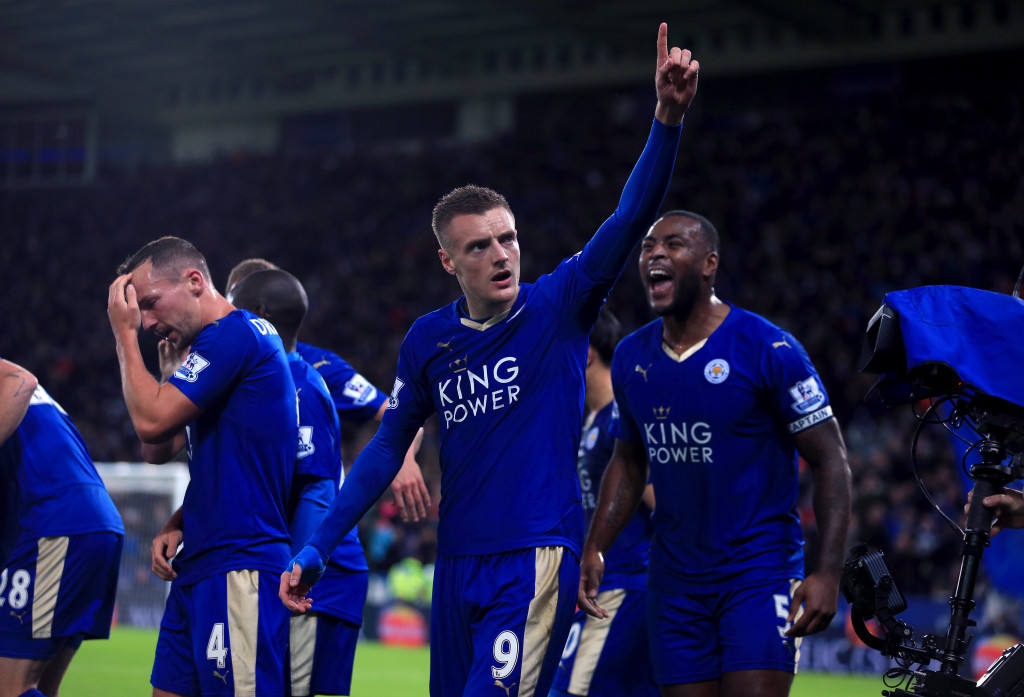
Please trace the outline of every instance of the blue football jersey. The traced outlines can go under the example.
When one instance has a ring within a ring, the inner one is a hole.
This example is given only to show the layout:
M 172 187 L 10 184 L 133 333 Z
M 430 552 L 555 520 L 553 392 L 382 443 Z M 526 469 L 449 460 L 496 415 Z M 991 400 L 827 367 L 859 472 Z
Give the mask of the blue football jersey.
M 374 419 L 380 407 L 387 400 L 387 395 L 379 390 L 353 368 L 350 364 L 335 353 L 299 342 L 297 346 L 297 351 L 303 359 L 315 368 L 324 378 L 339 416 L 343 420 L 361 424 Z
M 803 347 L 791 335 L 758 316 L 733 306 L 720 327 L 682 358 L 663 345 L 660 318 L 625 338 L 616 349 L 611 372 L 620 417 L 613 434 L 624 441 L 643 443 L 659 505 L 653 516 L 655 529 L 650 562 L 650 588 L 667 592 L 716 592 L 739 582 L 803 577 L 803 540 L 796 506 L 798 494 L 798 458 L 793 435 L 832 416 L 827 394 Z
M 423 422 L 436 412 L 440 423 L 441 498 L 439 505 L 438 555 L 485 555 L 550 545 L 568 547 L 578 559 L 584 531 L 579 486 L 574 466 L 583 409 L 584 370 L 589 332 L 612 285 L 620 274 L 632 250 L 653 221 L 671 178 L 681 128 L 666 126 L 655 120 L 645 149 L 625 186 L 618 206 L 582 250 L 533 284 L 523 282 L 511 309 L 480 323 L 463 315 L 464 298 L 418 319 L 407 334 L 400 352 L 396 380 L 383 421 L 373 440 L 360 454 L 349 473 L 349 482 L 308 544 L 323 559 L 387 486 L 401 465 L 401 458 Z
M 565 545 L 579 555 L 583 531 L 579 483 L 573 467 L 583 411 L 584 372 L 589 331 L 615 277 L 595 281 L 583 272 L 580 255 L 565 260 L 555 271 L 532 284 L 523 283 L 513 308 L 483 324 L 465 318 L 460 311 L 461 300 L 421 318 L 413 325 L 402 346 L 392 404 L 385 416 L 385 422 L 402 430 L 420 424 L 436 410 L 440 425 L 441 498 L 439 506 L 439 555 L 489 554 L 538 546 Z M 494 525 L 480 525 L 481 520 L 494 520 Z
M 42 386 L 37 386 L 25 415 L 18 427 L 0 446 L 0 568 L 17 540 L 74 535 L 102 531 L 124 534 L 122 521 L 96 470 L 84 441 L 67 414 Z
M 236 310 L 203 328 L 192 345 L 190 354 L 169 380 L 203 411 L 186 429 L 190 479 L 183 503 L 183 550 L 173 561 L 178 583 L 191 584 L 215 573 L 241 569 L 281 572 L 289 557 L 289 536 L 285 510 L 295 466 L 298 423 L 296 391 L 281 340 L 274 326 L 245 310 Z
M 653 529 L 650 509 L 642 502 L 605 556 L 605 569 L 599 591 L 621 588 L 629 590 L 644 590 L 646 587 L 650 540 Z M 581 436 L 577 461 L 577 470 L 581 486 L 585 528 L 589 528 L 596 508 L 601 479 L 612 455 L 615 440 L 610 430 L 612 422 L 618 418 L 615 402 L 611 402 L 594 414 L 592 419 L 585 424 Z
M 344 479 L 340 446 L 340 423 L 331 395 L 322 376 L 296 352 L 287 355 L 298 396 L 299 422 L 299 443 L 296 464 L 296 475 L 331 480 L 332 486 L 329 497 L 323 497 L 324 511 L 329 506 Z M 361 625 L 363 588 L 354 586 L 347 576 L 355 572 L 369 572 L 365 556 L 355 528 L 353 528 L 331 554 L 326 573 L 316 587 L 315 596 L 316 610 L 337 616 Z M 293 499 L 299 492 L 293 490 Z

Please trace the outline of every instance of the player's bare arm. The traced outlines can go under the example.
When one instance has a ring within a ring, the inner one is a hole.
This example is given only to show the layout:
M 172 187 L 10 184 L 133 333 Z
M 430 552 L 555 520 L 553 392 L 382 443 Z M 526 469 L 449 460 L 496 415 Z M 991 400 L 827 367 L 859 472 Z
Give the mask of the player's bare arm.
M 805 580 L 793 595 L 788 621 L 793 623 L 786 636 L 803 636 L 819 632 L 827 628 L 837 610 L 839 579 L 844 560 L 851 507 L 851 477 L 846 450 L 837 420 L 829 419 L 796 435 L 795 440 L 799 453 L 808 463 L 814 478 L 813 504 L 821 541 L 817 568 Z M 796 619 L 802 603 L 804 613 Z
M 151 464 L 164 464 L 170 461 L 183 451 L 187 443 L 186 433 L 182 429 L 170 439 L 160 443 L 142 443 L 142 455 L 145 462 Z M 166 339 L 161 339 L 158 345 L 158 358 L 161 375 L 160 384 L 165 385 L 172 375 L 182 364 L 189 353 L 191 347 L 185 346 L 180 349 Z
M 6 360 L 0 360 L 0 443 L 4 443 L 19 426 L 27 411 L 32 396 L 38 384 L 36 377 L 27 370 L 18 365 Z
M 169 563 L 176 554 L 183 538 L 183 527 L 184 523 L 181 508 L 179 508 L 170 518 L 163 528 L 154 539 L 151 546 L 152 572 L 159 578 L 166 581 L 172 581 L 177 575 Z
M 417 522 L 425 519 L 431 504 L 429 493 L 423 478 L 421 469 L 416 459 L 423 437 L 422 427 L 418 432 L 412 444 L 406 454 L 401 468 L 390 486 L 401 519 L 405 522 Z
M 131 283 L 132 273 L 119 276 L 110 286 L 108 298 L 108 315 L 115 338 L 123 391 L 129 414 L 136 432 L 143 443 L 164 443 L 170 440 L 199 414 L 199 408 L 172 384 L 161 385 L 146 369 L 138 344 L 138 331 L 141 324 L 141 314 L 135 289 Z
M 654 116 L 662 123 L 669 126 L 675 126 L 681 123 L 688 107 L 696 92 L 700 66 L 698 61 L 693 60 L 690 50 L 677 47 L 668 48 L 668 28 L 666 23 L 662 23 L 659 28 L 657 47 L 656 87 L 658 102 Z
M 407 522 L 417 522 L 426 518 L 427 512 L 431 505 L 429 493 L 423 478 L 421 469 L 416 458 L 422 444 L 424 430 L 420 428 L 406 454 L 401 468 L 391 484 L 391 491 L 402 521 Z M 377 422 L 381 422 L 389 404 L 386 400 L 381 405 L 375 417 Z
M 647 460 L 641 443 L 630 443 L 616 439 L 613 453 L 601 481 L 597 507 L 582 550 L 580 587 L 578 595 L 579 608 L 594 617 L 606 618 L 609 614 L 595 602 L 604 570 L 604 555 L 633 516 L 647 488 Z

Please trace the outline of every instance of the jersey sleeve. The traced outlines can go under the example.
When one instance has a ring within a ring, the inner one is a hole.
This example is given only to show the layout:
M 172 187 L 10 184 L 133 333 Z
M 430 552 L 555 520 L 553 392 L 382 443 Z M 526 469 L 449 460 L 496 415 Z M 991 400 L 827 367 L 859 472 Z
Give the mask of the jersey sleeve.
M 396 378 L 382 422 L 399 431 L 413 429 L 414 433 L 433 412 L 434 407 L 430 390 L 423 378 L 416 355 L 416 329 L 415 324 L 403 342 L 398 362 Z
M 299 439 L 296 463 L 296 474 L 337 480 L 341 467 L 340 444 L 340 428 L 337 417 L 332 410 L 333 405 L 326 399 L 326 385 L 323 393 L 312 389 L 300 390 L 298 397 L 299 415 Z M 320 379 L 314 372 L 311 379 Z
M 609 433 L 615 438 L 624 441 L 633 443 L 642 441 L 642 436 L 637 423 L 630 409 L 625 393 L 622 367 L 626 362 L 618 347 L 613 356 L 611 371 L 614 400 L 613 410 L 608 426 Z
M 790 434 L 796 434 L 822 421 L 832 417 L 833 413 L 826 390 L 808 355 L 802 345 L 789 332 L 781 332 L 780 338 L 769 346 L 769 362 L 767 373 L 770 377 L 770 388 L 776 411 Z
M 346 361 L 335 353 L 318 348 L 314 353 L 304 356 L 325 380 L 340 418 L 346 421 L 361 424 L 374 419 L 381 405 L 387 400 L 387 395 L 372 384 Z
M 190 354 L 168 380 L 201 409 L 205 410 L 226 391 L 233 387 L 238 376 L 245 371 L 256 352 L 257 342 L 255 335 L 242 319 L 227 317 L 203 329 L 192 346 Z
M 575 306 L 579 325 L 589 331 L 595 321 L 607 294 L 621 273 L 633 248 L 654 221 L 665 197 L 674 168 L 682 125 L 669 127 L 655 119 L 645 147 L 625 184 L 617 208 L 601 226 L 579 254 L 563 262 L 551 276 L 556 279 L 548 293 L 558 306 Z

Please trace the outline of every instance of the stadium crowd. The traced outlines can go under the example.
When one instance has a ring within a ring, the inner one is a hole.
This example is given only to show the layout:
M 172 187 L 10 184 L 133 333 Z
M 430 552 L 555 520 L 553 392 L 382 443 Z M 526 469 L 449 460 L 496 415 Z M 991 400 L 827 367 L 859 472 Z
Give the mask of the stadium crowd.
M 858 374 L 865 325 L 888 290 L 947 283 L 1009 293 L 1024 258 L 1024 192 L 1018 166 L 1024 159 L 1024 118 L 1021 92 L 981 58 L 941 66 L 928 62 L 854 70 L 709 81 L 687 129 L 666 207 L 684 205 L 715 221 L 725 241 L 717 295 L 763 315 L 799 336 L 822 375 L 847 442 L 854 477 L 855 519 L 851 536 L 886 549 L 905 592 L 949 593 L 957 541 L 918 491 L 908 459 L 914 423 L 908 409 L 889 409 L 863 401 L 873 378 Z M 0 192 L 0 225 L 5 230 L 0 256 L 6 277 L 0 355 L 17 354 L 73 417 L 96 461 L 141 460 L 139 446 L 126 413 L 102 307 L 115 266 L 143 241 L 169 234 L 190 238 L 205 252 L 218 286 L 236 260 L 254 255 L 272 260 L 299 276 L 313 301 L 303 335 L 341 354 L 376 385 L 391 385 L 398 348 L 413 318 L 456 297 L 457 288 L 436 271 L 437 244 L 428 227 L 437 193 L 470 181 L 505 191 L 531 243 L 522 263 L 524 281 L 578 250 L 615 200 L 645 129 L 638 115 L 650 111 L 649 89 L 610 92 L 598 109 L 592 96 L 520 97 L 516 131 L 484 145 L 381 143 L 315 153 L 284 149 L 271 157 L 234 153 L 209 164 L 104 166 L 93 185 L 78 189 Z M 433 532 L 405 526 L 386 511 L 363 522 L 371 564 L 381 570 L 404 555 L 431 555 Z M 935 498 L 952 515 L 959 510 L 962 493 L 945 439 L 940 432 L 919 447 L 919 466 Z M 632 263 L 608 303 L 630 331 L 651 320 Z M 429 427 L 420 458 L 436 506 L 439 474 Z M 350 434 L 344 457 L 349 464 L 373 431 Z

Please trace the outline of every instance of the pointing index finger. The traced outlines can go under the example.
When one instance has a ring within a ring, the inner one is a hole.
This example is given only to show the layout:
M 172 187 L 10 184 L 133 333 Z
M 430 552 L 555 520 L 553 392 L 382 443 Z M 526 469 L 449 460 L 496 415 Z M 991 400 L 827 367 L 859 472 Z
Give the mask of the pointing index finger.
M 658 59 L 658 66 L 662 65 L 667 60 L 668 56 L 667 27 L 667 23 L 662 22 L 659 27 L 659 31 L 657 43 Z

